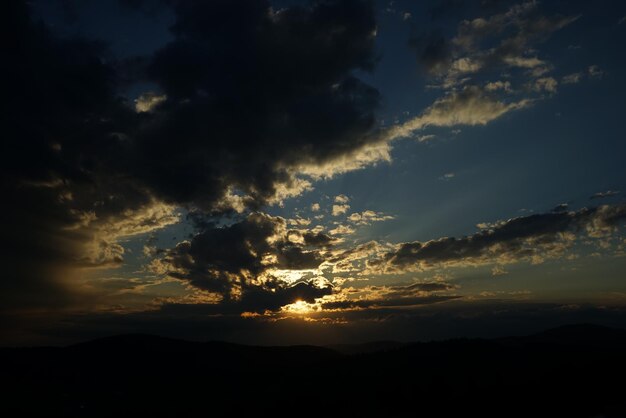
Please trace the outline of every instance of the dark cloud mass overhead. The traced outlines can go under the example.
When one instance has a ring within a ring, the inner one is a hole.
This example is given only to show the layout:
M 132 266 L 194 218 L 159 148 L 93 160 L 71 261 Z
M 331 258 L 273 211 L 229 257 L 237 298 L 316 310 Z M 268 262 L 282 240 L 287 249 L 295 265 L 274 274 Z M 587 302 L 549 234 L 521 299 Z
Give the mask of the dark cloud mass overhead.
M 135 181 L 118 182 L 121 174 L 112 168 L 104 168 L 122 145 L 123 132 L 131 125 L 134 114 L 115 93 L 116 76 L 113 66 L 106 61 L 106 47 L 94 41 L 55 38 L 46 26 L 33 21 L 24 2 L 10 2 L 5 5 L 4 26 L 9 28 L 9 43 L 13 46 L 7 50 L 2 87 L 11 101 L 3 116 L 5 129 L 3 142 L 6 151 L 2 153 L 2 192 L 3 196 L 2 215 L 7 245 L 2 253 L 2 262 L 7 268 L 1 284 L 3 305 L 24 307 L 62 303 L 64 296 L 59 282 L 65 274 L 64 267 L 81 256 L 80 251 L 86 237 L 74 227 L 82 222 L 86 213 L 97 208 L 99 216 L 105 217 L 128 208 L 132 209 L 148 203 L 149 197 Z
M 280 185 L 291 187 L 295 166 L 326 161 L 360 147 L 372 139 L 373 113 L 378 102 L 378 92 L 352 75 L 354 69 L 373 69 L 375 20 L 369 2 L 343 0 L 274 11 L 267 1 L 174 2 L 176 22 L 171 29 L 176 39 L 155 53 L 146 69 L 147 77 L 159 85 L 167 97 L 137 129 L 137 148 L 152 164 L 140 166 L 141 174 L 163 198 L 184 202 L 192 201 L 209 209 L 231 186 L 251 197 L 252 203 L 261 204 L 272 198 Z
M 144 98 L 142 112 L 135 112 L 131 102 L 121 96 L 120 88 L 128 81 L 124 63 L 116 61 L 104 44 L 91 40 L 58 38 L 44 24 L 31 19 L 26 3 L 11 1 L 4 16 L 11 35 L 5 88 L 12 100 L 6 119 L 6 149 L 2 160 L 4 201 L 2 218 L 8 221 L 9 250 L 3 252 L 4 263 L 12 265 L 1 286 L 23 288 L 31 302 L 44 287 L 56 283 L 57 267 L 81 259 L 84 245 L 96 238 L 92 220 L 118 219 L 129 211 L 144 210 L 160 202 L 215 212 L 234 210 L 225 195 L 239 192 L 243 206 L 259 207 L 296 185 L 297 165 L 327 161 L 364 146 L 371 139 L 379 93 L 353 76 L 352 70 L 373 68 L 375 22 L 371 5 L 363 1 L 343 0 L 275 10 L 265 1 L 170 2 L 176 19 L 171 29 L 174 40 L 143 61 L 138 81 L 152 81 L 159 87 L 151 102 Z M 313 266 L 315 258 L 292 249 L 281 254 L 282 262 L 293 266 L 303 263 Z M 323 235 L 308 235 L 307 240 L 323 240 Z M 121 262 L 121 255 L 105 262 Z

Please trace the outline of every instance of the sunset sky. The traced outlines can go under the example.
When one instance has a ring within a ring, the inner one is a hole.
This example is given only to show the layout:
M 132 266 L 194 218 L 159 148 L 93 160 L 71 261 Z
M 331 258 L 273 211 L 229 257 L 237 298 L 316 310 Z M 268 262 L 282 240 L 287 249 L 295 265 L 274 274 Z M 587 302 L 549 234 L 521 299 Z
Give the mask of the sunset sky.
M 9 33 L 3 71 L 5 105 L 2 162 L 3 271 L 0 286 L 0 344 L 60 344 L 113 334 L 141 332 L 201 340 L 220 340 L 256 344 L 328 343 L 507 335 L 581 321 L 626 327 L 626 134 L 626 3 L 615 1 L 530 1 L 462 0 L 396 1 L 129 0 L 109 1 L 34 0 L 6 2 L 2 19 Z

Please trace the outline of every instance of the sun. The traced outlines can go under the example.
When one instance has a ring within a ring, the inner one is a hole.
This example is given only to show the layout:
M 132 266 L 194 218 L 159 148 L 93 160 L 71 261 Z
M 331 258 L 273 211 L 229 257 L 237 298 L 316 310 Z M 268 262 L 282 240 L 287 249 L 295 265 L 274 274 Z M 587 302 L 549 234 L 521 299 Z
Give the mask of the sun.
M 313 305 L 302 300 L 297 300 L 290 304 L 283 306 L 282 309 L 284 312 L 301 315 L 309 313 L 314 311 Z

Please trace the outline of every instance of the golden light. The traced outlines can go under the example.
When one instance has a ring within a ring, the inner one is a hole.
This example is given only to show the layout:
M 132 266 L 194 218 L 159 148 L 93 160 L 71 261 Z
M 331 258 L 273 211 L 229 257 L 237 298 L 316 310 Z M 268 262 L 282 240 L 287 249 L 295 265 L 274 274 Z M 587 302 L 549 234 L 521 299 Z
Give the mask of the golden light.
M 269 269 L 267 273 L 289 284 L 291 284 L 303 279 L 305 276 L 318 275 L 322 273 L 317 269 L 303 269 L 299 270 L 285 269 Z
M 297 300 L 290 304 L 286 305 L 281 308 L 282 311 L 288 313 L 302 315 L 315 311 L 315 305 L 306 302 L 302 300 Z

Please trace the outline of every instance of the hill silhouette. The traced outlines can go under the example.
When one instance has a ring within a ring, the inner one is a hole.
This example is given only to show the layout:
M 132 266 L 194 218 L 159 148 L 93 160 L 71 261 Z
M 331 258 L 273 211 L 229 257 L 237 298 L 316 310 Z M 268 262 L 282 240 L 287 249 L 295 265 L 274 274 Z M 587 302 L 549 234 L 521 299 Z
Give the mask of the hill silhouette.
M 12 416 L 116 417 L 121 416 L 261 416 L 422 417 L 445 416 L 520 417 L 626 417 L 626 331 L 590 325 L 574 325 L 549 330 L 535 335 L 494 339 L 462 339 L 409 344 L 386 342 L 338 346 L 334 348 L 307 346 L 273 347 L 248 346 L 221 342 L 193 342 L 139 334 L 110 337 L 61 348 L 0 348 L 0 375 L 4 388 L 2 409 Z

